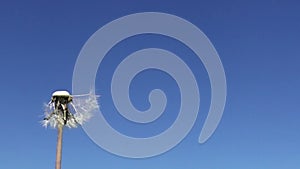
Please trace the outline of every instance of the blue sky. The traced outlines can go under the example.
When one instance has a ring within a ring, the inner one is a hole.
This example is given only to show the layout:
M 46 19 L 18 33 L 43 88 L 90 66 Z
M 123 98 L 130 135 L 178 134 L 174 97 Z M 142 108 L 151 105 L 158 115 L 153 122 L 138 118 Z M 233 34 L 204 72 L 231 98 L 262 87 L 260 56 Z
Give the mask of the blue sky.
M 157 1 L 115 1 L 102 2 L 98 1 L 81 2 L 77 1 L 2 1 L 0 8 L 0 65 L 2 97 L 0 97 L 1 110 L 0 168 L 18 169 L 53 168 L 55 159 L 56 131 L 52 129 L 45 129 L 38 123 L 43 117 L 43 103 L 48 102 L 53 91 L 59 89 L 72 90 L 72 74 L 77 57 L 83 45 L 94 32 L 112 20 L 132 13 L 152 11 L 170 13 L 186 19 L 200 28 L 208 37 L 214 45 L 220 56 L 225 70 L 228 88 L 227 102 L 222 120 L 213 136 L 204 144 L 198 144 L 197 140 L 209 108 L 210 90 L 208 76 L 201 62 L 182 44 L 162 36 L 144 35 L 126 39 L 112 49 L 99 68 L 96 81 L 96 92 L 101 95 L 100 103 L 105 116 L 114 128 L 129 135 L 142 137 L 159 133 L 170 125 L 178 110 L 178 88 L 170 76 L 158 71 L 146 71 L 135 78 L 132 83 L 131 98 L 135 106 L 140 109 L 147 109 L 147 92 L 154 88 L 162 88 L 171 99 L 162 120 L 152 126 L 140 125 L 128 122 L 120 117 L 113 106 L 110 94 L 110 80 L 114 65 L 118 64 L 121 58 L 136 50 L 149 47 L 158 47 L 172 51 L 182 57 L 192 69 L 197 78 L 201 95 L 201 104 L 197 121 L 189 134 L 177 147 L 159 156 L 145 159 L 130 159 L 117 156 L 107 152 L 93 143 L 81 128 L 72 130 L 66 129 L 64 133 L 63 156 L 62 167 L 76 169 L 85 168 L 144 169 L 165 168 L 179 169 L 186 168 L 227 169 L 266 169 L 299 168 L 300 164 L 300 112 L 298 108 L 299 103 L 300 41 L 300 3 L 296 1 L 278 1 L 274 0 L 252 1 Z M 164 80 L 160 84 L 156 78 Z M 121 54 L 119 59 L 113 55 Z

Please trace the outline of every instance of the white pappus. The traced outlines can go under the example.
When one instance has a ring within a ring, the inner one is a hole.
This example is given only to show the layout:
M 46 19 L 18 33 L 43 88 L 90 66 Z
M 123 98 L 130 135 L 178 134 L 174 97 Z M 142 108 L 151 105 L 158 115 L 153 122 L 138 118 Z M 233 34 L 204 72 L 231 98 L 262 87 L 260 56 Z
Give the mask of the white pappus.
M 45 117 L 42 122 L 42 125 L 45 127 L 50 126 L 54 128 L 58 128 L 58 125 L 66 126 L 70 128 L 75 128 L 79 125 L 81 125 L 92 117 L 93 112 L 99 107 L 97 99 L 98 96 L 91 92 L 87 94 L 79 95 L 71 95 L 66 91 L 57 91 L 52 94 L 51 99 L 49 103 L 45 105 Z

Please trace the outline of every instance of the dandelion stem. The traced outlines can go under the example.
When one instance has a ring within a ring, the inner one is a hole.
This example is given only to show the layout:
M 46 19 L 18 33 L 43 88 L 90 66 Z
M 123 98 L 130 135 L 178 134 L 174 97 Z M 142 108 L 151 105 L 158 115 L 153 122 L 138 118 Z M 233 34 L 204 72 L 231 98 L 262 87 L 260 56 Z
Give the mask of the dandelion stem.
M 59 124 L 58 123 L 57 130 L 58 130 L 57 141 L 56 156 L 56 162 L 55 169 L 61 169 L 62 152 L 62 145 L 63 129 L 63 125 Z

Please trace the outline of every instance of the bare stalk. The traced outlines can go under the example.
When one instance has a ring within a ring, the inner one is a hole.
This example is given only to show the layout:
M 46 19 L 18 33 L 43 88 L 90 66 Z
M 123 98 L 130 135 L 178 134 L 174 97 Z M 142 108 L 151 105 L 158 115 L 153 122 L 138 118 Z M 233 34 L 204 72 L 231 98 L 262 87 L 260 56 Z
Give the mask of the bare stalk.
M 63 129 L 63 125 L 59 124 L 57 127 L 58 132 L 57 141 L 56 156 L 56 162 L 55 169 L 61 169 L 62 152 L 62 145 Z

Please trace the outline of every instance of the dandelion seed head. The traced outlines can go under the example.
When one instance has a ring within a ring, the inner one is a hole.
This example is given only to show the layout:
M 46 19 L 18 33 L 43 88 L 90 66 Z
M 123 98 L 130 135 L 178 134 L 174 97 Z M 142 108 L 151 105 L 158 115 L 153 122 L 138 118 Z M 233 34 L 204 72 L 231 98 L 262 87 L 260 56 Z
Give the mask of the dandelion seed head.
M 65 126 L 69 128 L 75 128 L 79 126 L 77 125 L 82 125 L 86 122 L 92 117 L 93 113 L 94 110 L 98 109 L 99 105 L 98 104 L 97 98 L 98 96 L 94 94 L 91 91 L 91 93 L 83 95 L 77 95 L 69 96 L 73 98 L 72 99 L 67 105 L 68 113 L 70 113 L 66 122 L 65 121 L 62 112 L 55 109 L 55 103 L 51 101 L 47 104 L 45 105 L 45 109 L 44 113 L 45 117 L 43 121 L 42 122 L 42 126 L 47 127 L 49 126 L 53 128 L 57 128 L 59 124 Z

